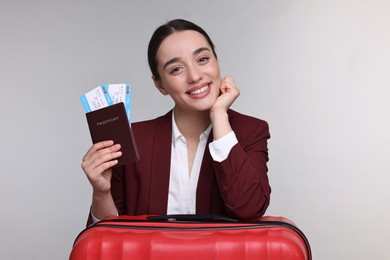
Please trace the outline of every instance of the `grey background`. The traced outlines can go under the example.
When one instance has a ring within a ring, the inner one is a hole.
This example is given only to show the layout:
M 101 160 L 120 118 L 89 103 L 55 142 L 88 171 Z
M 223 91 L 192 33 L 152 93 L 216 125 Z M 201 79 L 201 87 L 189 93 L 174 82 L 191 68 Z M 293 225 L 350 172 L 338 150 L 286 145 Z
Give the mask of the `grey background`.
M 390 211 L 390 168 L 389 164 L 390 126 L 390 29 L 390 1 L 317 0 L 200 1 L 43 1 L 0 0 L 0 75 L 1 91 L 0 114 L 0 259 L 68 259 L 74 238 L 84 226 L 90 204 L 91 188 L 80 167 L 81 159 L 91 143 L 83 109 L 78 97 L 103 82 L 114 83 L 130 82 L 133 86 L 133 119 L 137 121 L 157 117 L 172 107 L 170 99 L 159 94 L 153 86 L 146 60 L 147 43 L 154 29 L 166 20 L 179 17 L 194 21 L 206 29 L 216 44 L 223 75 L 233 75 L 242 93 L 232 108 L 268 120 L 271 129 L 269 175 L 273 190 L 271 205 L 266 215 L 282 215 L 292 220 L 305 232 L 311 243 L 314 259 L 389 259 L 388 242 Z

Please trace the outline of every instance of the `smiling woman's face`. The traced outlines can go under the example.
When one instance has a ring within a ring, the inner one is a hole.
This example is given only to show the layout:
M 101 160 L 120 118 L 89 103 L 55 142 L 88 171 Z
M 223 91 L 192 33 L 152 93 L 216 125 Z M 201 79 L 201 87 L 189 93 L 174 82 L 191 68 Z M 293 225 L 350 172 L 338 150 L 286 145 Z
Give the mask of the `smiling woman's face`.
M 156 87 L 165 95 L 170 95 L 175 103 L 175 110 L 179 109 L 183 111 L 204 111 L 210 109 L 219 95 L 221 80 L 219 64 L 213 53 L 212 49 L 203 35 L 195 31 L 188 30 L 173 33 L 163 40 L 157 52 L 157 69 L 160 76 L 160 80 L 155 80 Z

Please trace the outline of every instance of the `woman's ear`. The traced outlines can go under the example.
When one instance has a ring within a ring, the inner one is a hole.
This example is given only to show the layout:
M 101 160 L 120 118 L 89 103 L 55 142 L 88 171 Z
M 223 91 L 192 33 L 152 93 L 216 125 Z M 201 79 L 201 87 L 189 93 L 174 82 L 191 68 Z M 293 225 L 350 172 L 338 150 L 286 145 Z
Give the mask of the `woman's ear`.
M 162 84 L 161 79 L 159 80 L 156 79 L 155 76 L 152 76 L 153 81 L 156 88 L 164 95 L 168 95 L 168 93 Z

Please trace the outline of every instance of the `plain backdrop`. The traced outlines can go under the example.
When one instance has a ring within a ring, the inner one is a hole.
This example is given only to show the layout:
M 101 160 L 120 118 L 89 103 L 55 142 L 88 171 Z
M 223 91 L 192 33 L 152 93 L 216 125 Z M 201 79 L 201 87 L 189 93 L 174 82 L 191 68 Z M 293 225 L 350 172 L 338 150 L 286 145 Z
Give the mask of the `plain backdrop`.
M 167 112 L 173 103 L 157 91 L 152 82 L 146 56 L 147 44 L 154 29 L 168 19 L 181 18 L 191 20 L 204 28 L 215 42 L 223 74 L 233 76 L 242 93 L 232 108 L 268 121 L 272 137 L 269 143 L 269 176 L 272 188 L 271 204 L 265 215 L 284 216 L 294 221 L 307 236 L 311 244 L 314 258 L 319 260 L 340 259 L 389 259 L 390 179 L 390 2 L 386 0 L 326 0 L 190 1 L 68 1 L 38 0 L 34 1 L 0 0 L 0 77 L 1 91 L 0 114 L 0 259 L 67 259 L 76 236 L 84 228 L 90 204 L 91 188 L 80 166 L 82 157 L 92 144 L 79 96 L 102 83 L 132 83 L 132 116 L 134 121 L 149 119 Z

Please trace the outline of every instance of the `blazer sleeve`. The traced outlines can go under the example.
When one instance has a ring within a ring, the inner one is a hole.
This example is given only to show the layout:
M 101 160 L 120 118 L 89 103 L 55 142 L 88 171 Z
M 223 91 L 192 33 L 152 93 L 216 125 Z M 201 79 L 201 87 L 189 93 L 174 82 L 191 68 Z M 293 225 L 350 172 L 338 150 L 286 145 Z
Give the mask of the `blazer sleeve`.
M 271 191 L 267 174 L 268 150 L 267 142 L 270 137 L 268 124 L 264 121 L 260 120 L 250 120 L 250 122 L 246 122 L 242 120 L 237 128 L 232 125 L 233 130 L 237 136 L 238 142 L 231 150 L 226 160 L 219 162 L 213 162 L 219 188 L 227 213 L 242 220 L 257 220 L 263 216 L 269 204 Z

